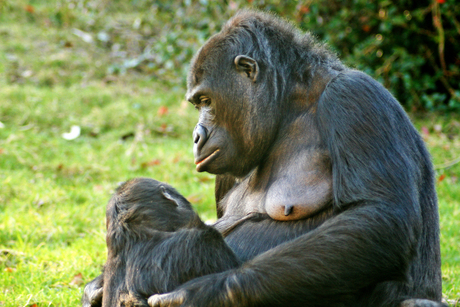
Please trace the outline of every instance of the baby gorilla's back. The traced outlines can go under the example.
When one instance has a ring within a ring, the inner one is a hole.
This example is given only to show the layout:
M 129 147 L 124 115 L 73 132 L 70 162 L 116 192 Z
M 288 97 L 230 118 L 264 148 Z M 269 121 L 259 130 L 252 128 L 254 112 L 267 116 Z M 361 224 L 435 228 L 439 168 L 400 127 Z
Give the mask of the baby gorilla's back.
M 212 227 L 204 224 L 195 212 L 188 201 L 169 185 L 147 178 L 136 178 L 122 185 L 113 196 L 107 207 L 107 236 L 108 258 L 104 270 L 103 306 L 148 306 L 146 298 L 153 294 L 169 292 L 187 281 L 200 276 L 224 271 L 238 266 L 240 262 L 224 241 L 222 235 Z

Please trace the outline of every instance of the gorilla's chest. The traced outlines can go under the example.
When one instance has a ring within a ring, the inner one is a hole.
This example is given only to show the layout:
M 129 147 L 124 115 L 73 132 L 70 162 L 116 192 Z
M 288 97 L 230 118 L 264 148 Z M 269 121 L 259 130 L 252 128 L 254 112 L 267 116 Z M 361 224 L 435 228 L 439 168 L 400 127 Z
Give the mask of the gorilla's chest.
M 262 187 L 254 187 L 250 185 L 250 179 L 245 179 L 229 192 L 227 197 L 223 199 L 225 211 L 225 215 L 234 216 L 245 216 L 252 213 L 266 213 L 265 206 L 264 207 L 266 196 L 266 188 Z
M 292 240 L 314 229 L 320 225 L 324 219 L 325 215 L 317 218 L 294 221 L 283 222 L 272 220 L 267 214 L 255 214 L 250 218 L 238 224 L 225 238 L 226 242 L 239 258 L 244 262 L 253 258 L 258 255 L 279 245 Z

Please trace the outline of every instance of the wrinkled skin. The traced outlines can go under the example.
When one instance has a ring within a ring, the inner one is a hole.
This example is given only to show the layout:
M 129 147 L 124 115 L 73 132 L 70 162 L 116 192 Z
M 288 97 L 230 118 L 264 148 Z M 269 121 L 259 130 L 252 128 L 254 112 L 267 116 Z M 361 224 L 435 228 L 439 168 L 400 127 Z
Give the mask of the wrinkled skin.
M 193 279 L 170 293 L 151 296 L 148 300 L 150 306 L 346 306 L 424 307 L 442 306 L 439 240 L 439 221 L 432 166 L 425 145 L 398 102 L 384 87 L 364 73 L 347 68 L 325 47 L 308 34 L 303 34 L 284 21 L 265 13 L 242 11 L 226 23 L 221 32 L 210 38 L 193 59 L 188 80 L 187 98 L 199 111 L 199 120 L 193 135 L 196 170 L 216 174 L 216 193 L 218 220 L 215 226 L 224 236 L 227 243 L 244 263 L 240 268 Z

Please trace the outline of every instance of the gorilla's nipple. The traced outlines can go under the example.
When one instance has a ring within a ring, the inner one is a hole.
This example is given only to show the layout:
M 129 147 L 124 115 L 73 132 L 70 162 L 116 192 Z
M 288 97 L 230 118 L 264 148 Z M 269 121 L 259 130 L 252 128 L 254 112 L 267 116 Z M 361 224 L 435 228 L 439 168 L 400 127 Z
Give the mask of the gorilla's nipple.
M 285 210 L 284 215 L 287 216 L 292 213 L 294 206 L 292 205 L 285 205 Z

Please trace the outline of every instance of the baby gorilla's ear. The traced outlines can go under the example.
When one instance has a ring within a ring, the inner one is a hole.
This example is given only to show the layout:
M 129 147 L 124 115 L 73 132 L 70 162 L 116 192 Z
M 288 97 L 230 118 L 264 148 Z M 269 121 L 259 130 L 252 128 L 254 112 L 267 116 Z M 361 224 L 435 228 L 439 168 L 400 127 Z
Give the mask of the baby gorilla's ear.
M 164 186 L 160 186 L 160 190 L 161 190 L 163 196 L 167 199 L 171 201 L 178 206 L 179 206 L 179 199 L 178 199 L 173 196 L 168 192 L 166 187 Z

